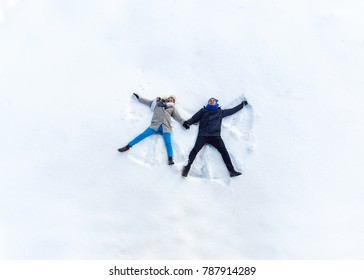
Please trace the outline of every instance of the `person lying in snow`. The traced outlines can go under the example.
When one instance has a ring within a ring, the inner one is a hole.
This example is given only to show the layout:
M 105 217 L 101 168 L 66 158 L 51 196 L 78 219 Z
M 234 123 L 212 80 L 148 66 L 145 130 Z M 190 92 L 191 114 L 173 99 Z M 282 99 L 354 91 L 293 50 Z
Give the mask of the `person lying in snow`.
M 142 97 L 135 93 L 133 93 L 140 103 L 144 104 L 150 107 L 152 111 L 154 111 L 150 126 L 146 130 L 131 141 L 127 145 L 123 147 L 118 149 L 119 152 L 124 152 L 130 149 L 130 148 L 144 139 L 154 134 L 158 133 L 162 134 L 166 148 L 168 157 L 168 164 L 170 165 L 174 164 L 173 159 L 173 152 L 171 138 L 172 129 L 171 124 L 171 117 L 182 124 L 185 120 L 181 117 L 175 107 L 175 96 L 170 96 L 167 98 L 162 98 L 158 97 L 154 100 L 150 100 Z
M 209 144 L 216 148 L 220 153 L 231 177 L 238 176 L 242 174 L 242 173 L 235 171 L 228 152 L 221 137 L 221 129 L 222 119 L 237 112 L 247 105 L 248 101 L 245 101 L 233 108 L 222 110 L 219 106 L 217 98 L 210 98 L 207 105 L 201 109 L 188 120 L 183 123 L 183 126 L 188 130 L 192 124 L 199 122 L 199 132 L 194 146 L 189 155 L 188 162 L 182 171 L 182 176 L 186 177 L 196 156 L 205 144 Z

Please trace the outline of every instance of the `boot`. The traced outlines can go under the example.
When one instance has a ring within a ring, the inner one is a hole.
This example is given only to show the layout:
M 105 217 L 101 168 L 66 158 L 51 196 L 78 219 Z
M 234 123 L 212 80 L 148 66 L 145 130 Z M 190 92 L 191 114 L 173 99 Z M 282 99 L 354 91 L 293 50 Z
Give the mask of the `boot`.
M 119 152 L 124 152 L 130 149 L 132 147 L 129 145 L 125 145 L 127 146 L 118 149 Z
M 187 177 L 190 169 L 190 165 L 187 165 L 183 167 L 182 174 L 183 177 Z
M 231 177 L 233 177 L 242 175 L 242 173 L 240 172 L 238 172 L 234 170 L 230 171 L 229 170 L 230 176 Z
M 172 157 L 168 157 L 168 163 L 169 165 L 173 165 L 174 163 L 173 158 Z

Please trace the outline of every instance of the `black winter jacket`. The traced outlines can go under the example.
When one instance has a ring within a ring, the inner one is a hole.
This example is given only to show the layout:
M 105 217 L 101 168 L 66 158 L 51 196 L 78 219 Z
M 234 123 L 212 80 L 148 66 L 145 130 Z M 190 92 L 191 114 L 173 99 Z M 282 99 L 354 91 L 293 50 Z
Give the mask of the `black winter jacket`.
M 244 104 L 242 103 L 237 106 L 230 109 L 226 109 L 222 110 L 219 106 L 218 110 L 210 110 L 204 107 L 201 109 L 188 120 L 187 121 L 190 125 L 199 122 L 199 131 L 198 136 L 220 136 L 221 130 L 222 119 L 227 116 L 231 115 L 237 112 L 243 108 Z

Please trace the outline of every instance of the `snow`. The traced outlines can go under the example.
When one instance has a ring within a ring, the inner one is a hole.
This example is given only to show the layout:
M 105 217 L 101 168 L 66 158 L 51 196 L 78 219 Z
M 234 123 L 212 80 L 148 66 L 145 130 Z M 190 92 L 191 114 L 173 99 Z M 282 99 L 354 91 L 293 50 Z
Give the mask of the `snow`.
M 0 0 L 0 7 L 0 171 L 0 258 L 7 259 L 364 259 L 363 189 L 364 137 L 363 89 L 364 39 L 363 1 L 352 0 L 290 1 L 286 0 L 264 1 L 240 0 L 208 1 L 134 1 Z M 155 135 L 143 141 L 123 155 L 116 151 L 149 126 L 152 111 L 132 98 L 133 91 L 147 98 L 176 94 L 176 106 L 183 117 L 188 118 L 205 104 L 210 97 L 216 97 L 223 108 L 233 107 L 246 98 L 250 105 L 224 120 L 222 135 L 237 170 L 243 171 L 242 177 L 230 178 L 217 151 L 207 145 L 199 154 L 187 179 L 179 174 L 194 143 L 199 127 L 193 126 L 188 131 L 174 121 L 173 143 L 176 165 L 168 166 L 162 137 Z

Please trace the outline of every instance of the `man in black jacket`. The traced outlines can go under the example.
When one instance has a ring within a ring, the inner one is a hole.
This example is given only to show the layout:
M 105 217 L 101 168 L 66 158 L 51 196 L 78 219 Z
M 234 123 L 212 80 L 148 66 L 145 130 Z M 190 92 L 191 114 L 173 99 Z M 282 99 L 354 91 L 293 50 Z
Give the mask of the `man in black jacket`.
M 220 153 L 231 177 L 238 176 L 243 174 L 234 170 L 229 154 L 221 137 L 221 129 L 222 119 L 237 112 L 247 105 L 248 101 L 245 101 L 233 108 L 223 110 L 219 107 L 217 98 L 210 98 L 207 105 L 201 109 L 188 120 L 183 123 L 183 125 L 187 130 L 193 124 L 199 122 L 199 130 L 196 142 L 189 155 L 188 164 L 183 169 L 182 176 L 186 177 L 196 156 L 205 144 L 209 144 L 215 147 Z

